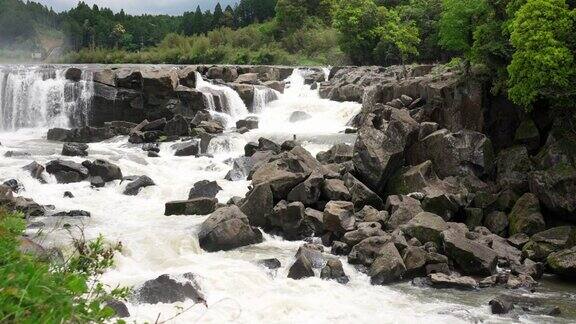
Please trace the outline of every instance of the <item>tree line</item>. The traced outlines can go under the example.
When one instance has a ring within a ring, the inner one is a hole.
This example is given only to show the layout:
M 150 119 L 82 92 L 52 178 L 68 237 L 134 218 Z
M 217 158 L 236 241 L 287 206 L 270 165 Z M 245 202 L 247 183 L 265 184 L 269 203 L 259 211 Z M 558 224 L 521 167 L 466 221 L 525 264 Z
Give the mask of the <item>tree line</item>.
M 30 1 L 0 0 L 0 37 L 4 42 L 20 44 L 37 29 L 51 28 L 62 31 L 68 47 L 79 53 L 69 57 L 71 61 L 86 62 L 182 63 L 325 64 L 386 65 L 419 62 L 462 62 L 464 69 L 479 71 L 490 80 L 493 93 L 507 94 L 515 103 L 529 108 L 540 100 L 553 100 L 558 105 L 574 105 L 576 73 L 576 0 L 277 0 L 241 0 L 237 5 L 224 8 L 218 3 L 213 10 L 203 11 L 199 7 L 180 16 L 154 15 L 129 15 L 122 11 L 115 13 L 106 8 L 91 7 L 82 2 L 67 12 L 57 13 L 46 7 Z

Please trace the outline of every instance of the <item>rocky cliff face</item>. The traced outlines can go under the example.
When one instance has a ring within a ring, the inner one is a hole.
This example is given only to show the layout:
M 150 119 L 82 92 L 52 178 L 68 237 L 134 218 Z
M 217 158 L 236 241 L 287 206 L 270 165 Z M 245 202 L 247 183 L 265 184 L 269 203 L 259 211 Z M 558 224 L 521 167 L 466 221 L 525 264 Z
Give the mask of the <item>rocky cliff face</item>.
M 198 111 L 210 109 L 224 110 L 226 103 L 222 93 L 215 90 L 206 89 L 202 91 L 196 89 L 198 75 L 236 90 L 249 109 L 254 105 L 254 94 L 256 89 L 273 89 L 277 91 L 283 91 L 284 87 L 282 81 L 292 74 L 293 68 L 287 67 L 257 66 L 212 66 L 196 65 L 194 66 L 132 66 L 93 68 L 94 95 L 89 115 L 89 125 L 94 126 L 102 126 L 105 122 L 118 121 L 124 121 L 138 123 L 146 119 L 153 120 L 163 118 L 170 119 L 176 115 L 193 118 Z M 74 73 L 67 73 L 73 81 Z M 211 95 L 213 99 L 208 99 L 207 94 Z M 77 70 L 73 67 L 70 71 Z

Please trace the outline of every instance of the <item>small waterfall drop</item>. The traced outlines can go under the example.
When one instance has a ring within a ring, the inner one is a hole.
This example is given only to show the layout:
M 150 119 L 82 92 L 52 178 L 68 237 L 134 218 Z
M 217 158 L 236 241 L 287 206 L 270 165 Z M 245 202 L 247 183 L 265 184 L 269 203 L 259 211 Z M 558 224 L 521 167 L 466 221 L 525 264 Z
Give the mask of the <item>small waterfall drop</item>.
M 11 130 L 30 127 L 66 127 L 86 125 L 93 93 L 92 75 L 88 72 L 83 72 L 82 80 L 75 82 L 70 81 L 65 78 L 66 68 L 11 66 L 0 67 L 0 130 Z
M 200 73 L 196 72 L 196 89 L 202 92 L 208 104 L 210 110 L 218 116 L 223 117 L 222 114 L 223 113 L 229 116 L 226 119 L 228 124 L 232 123 L 248 115 L 249 113 L 245 104 L 237 92 L 233 89 L 226 86 L 213 84 L 204 80 Z
M 267 104 L 271 102 L 279 99 L 279 93 L 276 91 L 267 87 L 260 87 L 256 86 L 254 90 L 254 95 L 252 111 L 256 114 L 263 112 Z

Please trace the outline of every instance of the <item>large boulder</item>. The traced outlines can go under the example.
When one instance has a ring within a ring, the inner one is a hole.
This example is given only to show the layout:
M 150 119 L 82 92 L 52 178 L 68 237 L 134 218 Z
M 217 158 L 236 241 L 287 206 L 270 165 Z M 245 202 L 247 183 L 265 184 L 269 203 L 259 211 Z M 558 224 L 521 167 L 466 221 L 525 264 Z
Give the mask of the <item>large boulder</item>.
M 576 243 L 576 227 L 570 226 L 559 226 L 561 227 L 556 227 L 534 234 L 530 239 L 523 247 L 522 252 L 525 257 L 535 261 L 543 261 L 552 253 L 565 249 L 573 247 Z
M 354 246 L 348 256 L 348 263 L 353 264 L 363 265 L 369 267 L 379 257 L 383 255 L 382 251 L 384 247 L 393 241 L 392 237 L 388 234 L 381 236 L 376 236 L 367 238 L 362 241 Z
M 339 234 L 343 234 L 354 229 L 355 223 L 354 211 L 354 207 L 353 203 L 344 201 L 329 201 L 326 205 L 323 216 L 324 228 L 329 231 Z
M 165 205 L 165 216 L 180 215 L 207 215 L 212 213 L 215 211 L 218 201 L 218 200 L 214 198 L 204 197 L 199 197 L 188 200 L 167 202 Z
M 84 157 L 88 155 L 87 151 L 88 149 L 88 145 L 83 143 L 65 143 L 63 146 L 62 153 L 60 153 L 64 156 L 77 156 Z
M 378 236 L 385 236 L 386 232 L 381 229 L 381 225 L 378 223 L 361 223 L 358 225 L 358 229 L 345 233 L 342 238 L 342 242 L 346 243 L 348 246 L 352 247 L 369 237 Z
M 146 281 L 142 286 L 138 287 L 134 293 L 134 299 L 140 303 L 153 304 L 161 303 L 170 304 L 184 301 L 190 299 L 197 303 L 205 303 L 205 299 L 192 273 L 187 273 L 179 276 L 167 275 L 168 274 L 162 275 L 155 279 Z
M 576 194 L 576 168 L 566 164 L 560 164 L 548 170 L 533 172 L 530 176 L 530 191 L 535 194 L 546 208 L 556 215 L 561 216 L 570 220 L 576 221 Z
M 343 176 L 343 181 L 349 192 L 351 196 L 351 200 L 354 204 L 356 209 L 361 209 L 365 206 L 370 206 L 379 209 L 383 208 L 384 204 L 382 200 L 379 196 L 351 174 L 349 172 Z
M 167 121 L 163 130 L 166 136 L 188 136 L 190 133 L 190 127 L 188 121 L 181 115 L 175 115 L 171 120 Z
M 240 208 L 247 216 L 251 225 L 261 227 L 265 227 L 269 225 L 269 218 L 272 213 L 274 202 L 272 190 L 268 184 L 262 184 L 260 185 L 256 185 L 247 195 L 240 207 Z
M 203 180 L 195 183 L 193 187 L 189 193 L 189 199 L 200 198 L 200 197 L 215 198 L 219 191 L 223 190 L 216 181 Z
M 344 163 L 352 160 L 354 151 L 354 149 L 352 146 L 342 143 L 335 145 L 326 152 L 321 152 L 316 155 L 317 160 L 324 164 L 335 163 Z
M 559 275 L 564 276 L 573 280 L 576 280 L 576 247 L 571 248 L 563 250 L 550 254 L 547 259 L 547 263 L 552 272 Z
M 473 241 L 467 238 L 461 233 L 453 229 L 449 229 L 442 233 L 443 246 L 447 256 L 457 264 L 464 274 L 475 275 L 482 275 L 486 276 L 493 275 L 496 271 L 497 260 L 498 260 L 496 252 L 483 244 Z
M 407 152 L 407 162 L 412 165 L 417 165 L 429 160 L 433 162 L 437 174 L 442 178 L 459 175 L 463 171 L 475 173 L 474 174 L 479 177 L 492 174 L 494 163 L 494 154 L 491 141 L 483 134 L 474 131 L 464 130 L 455 133 L 442 129 L 431 134 L 414 144 Z
M 499 152 L 497 159 L 497 183 L 502 188 L 509 188 L 520 194 L 524 193 L 528 191 L 528 174 L 534 169 L 527 150 L 525 146 L 515 146 Z
M 284 201 L 280 201 L 274 208 L 273 213 L 270 218 L 270 222 L 272 226 L 281 229 L 283 236 L 289 240 L 298 240 L 307 237 L 312 236 L 314 233 L 313 229 L 306 224 L 305 206 L 300 202 L 293 202 L 288 204 Z
M 390 217 L 386 223 L 386 227 L 393 230 L 398 228 L 402 225 L 407 223 L 414 217 L 423 211 L 420 201 L 417 200 L 409 196 L 397 195 L 399 196 L 388 196 L 386 204 L 386 210 L 390 213 Z
M 89 174 L 88 169 L 82 165 L 71 161 L 57 160 L 46 163 L 46 171 L 50 174 L 54 175 L 59 183 L 68 183 L 79 182 L 87 178 Z
M 335 258 L 329 258 L 325 267 L 321 271 L 321 279 L 335 280 L 342 284 L 346 284 L 349 280 L 345 273 L 343 268 L 342 263 L 339 259 Z
M 375 285 L 384 285 L 401 280 L 406 270 L 403 260 L 393 242 L 391 242 L 384 245 L 379 252 L 380 255 L 372 263 L 368 273 L 371 278 L 371 283 Z
M 440 216 L 427 212 L 421 212 L 411 219 L 407 224 L 402 227 L 403 232 L 416 239 L 423 244 L 428 242 L 432 242 L 439 246 L 442 244 L 442 232 L 449 228 L 448 224 Z
M 519 233 L 524 233 L 530 236 L 536 233 L 543 231 L 545 228 L 545 223 L 544 218 L 540 211 L 540 205 L 538 199 L 534 194 L 526 193 L 517 201 L 509 216 L 509 234 L 512 235 Z
M 301 202 L 306 205 L 311 205 L 315 203 L 319 200 L 321 193 L 322 184 L 324 183 L 324 179 L 322 175 L 315 172 L 310 175 L 306 180 L 297 185 L 289 192 L 287 196 L 287 200 L 292 202 L 297 201 Z
M 258 229 L 251 227 L 247 216 L 236 206 L 229 206 L 217 210 L 202 224 L 198 236 L 201 248 L 209 252 L 213 252 L 223 250 L 225 251 L 252 244 L 259 243 L 263 241 L 262 233 Z
M 115 180 L 122 180 L 123 176 L 120 168 L 116 165 L 109 162 L 105 160 L 97 159 L 92 162 L 86 161 L 82 163 L 88 170 L 91 177 L 101 177 L 104 182 L 109 182 Z

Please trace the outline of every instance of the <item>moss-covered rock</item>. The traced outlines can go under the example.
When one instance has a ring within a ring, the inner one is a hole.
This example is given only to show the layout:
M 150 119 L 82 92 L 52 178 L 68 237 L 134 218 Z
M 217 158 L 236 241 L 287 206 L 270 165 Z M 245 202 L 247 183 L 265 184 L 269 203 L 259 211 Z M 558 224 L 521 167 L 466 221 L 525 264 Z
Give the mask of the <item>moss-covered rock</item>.
M 528 148 L 528 150 L 532 152 L 537 151 L 540 145 L 540 134 L 538 129 L 534 121 L 530 119 L 525 119 L 519 126 L 516 131 L 515 136 L 515 143 L 519 144 L 524 145 Z
M 553 253 L 548 256 L 547 261 L 548 266 L 552 272 L 572 279 L 576 279 L 576 247 L 571 248 L 563 250 Z
M 543 216 L 540 211 L 540 205 L 536 196 L 530 193 L 526 193 L 517 201 L 509 216 L 509 234 L 512 235 L 519 233 L 524 233 L 530 236 L 544 230 L 545 228 L 545 222 Z
M 576 227 L 570 226 L 560 226 L 540 232 L 532 236 L 529 242 L 524 245 L 523 250 L 523 255 L 527 258 L 537 261 L 544 261 L 550 254 L 576 245 Z
M 433 242 L 440 246 L 442 242 L 442 232 L 448 229 L 449 227 L 442 217 L 428 212 L 421 212 L 409 221 L 402 229 L 404 233 L 419 240 L 423 244 L 429 242 Z
M 576 220 L 576 168 L 568 164 L 559 164 L 548 170 L 534 172 L 530 174 L 530 191 L 535 194 L 546 208 L 556 215 L 565 217 L 571 220 Z

